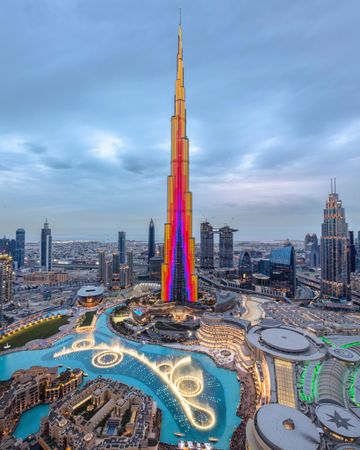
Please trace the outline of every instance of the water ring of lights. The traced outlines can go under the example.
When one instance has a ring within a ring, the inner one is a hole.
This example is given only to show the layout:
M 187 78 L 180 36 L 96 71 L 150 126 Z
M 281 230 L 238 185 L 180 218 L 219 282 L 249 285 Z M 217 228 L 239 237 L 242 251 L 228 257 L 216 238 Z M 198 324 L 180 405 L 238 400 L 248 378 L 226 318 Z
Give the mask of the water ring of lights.
M 171 373 L 173 369 L 173 365 L 169 362 L 162 362 L 157 366 L 160 371 L 164 374 L 169 374 Z
M 92 361 L 93 366 L 94 366 L 98 368 L 110 368 L 114 367 L 120 363 L 123 359 L 123 354 L 119 352 L 115 352 L 110 350 L 104 350 L 104 351 L 97 353 L 93 356 Z
M 95 342 L 93 338 L 91 337 L 89 338 L 85 338 L 75 341 L 72 343 L 72 347 L 73 351 L 78 351 L 90 349 L 94 346 Z
M 179 391 L 184 397 L 189 398 L 195 397 L 199 395 L 203 390 L 203 384 L 197 377 L 193 376 L 183 376 L 177 379 L 176 378 L 175 384 Z
M 174 364 L 168 361 L 157 363 L 148 358 L 145 354 L 139 352 L 133 348 L 124 347 L 119 344 L 110 345 L 105 343 L 99 343 L 98 345 L 92 337 L 86 337 L 78 340 L 72 343 L 71 347 L 63 349 L 53 354 L 55 359 L 76 352 L 87 351 L 91 350 L 96 352 L 92 358 L 92 363 L 95 367 L 103 369 L 113 367 L 120 363 L 125 354 L 135 359 L 154 373 L 168 388 L 179 403 L 191 425 L 198 430 L 205 431 L 212 429 L 216 423 L 216 416 L 214 410 L 210 407 L 206 405 L 202 405 L 197 401 L 195 402 L 189 399 L 196 397 L 202 392 L 204 387 L 202 374 L 197 376 L 194 373 L 176 378 L 175 373 L 181 366 L 191 365 L 191 356 L 186 356 L 175 362 Z M 193 388 L 186 387 L 185 383 L 192 383 Z

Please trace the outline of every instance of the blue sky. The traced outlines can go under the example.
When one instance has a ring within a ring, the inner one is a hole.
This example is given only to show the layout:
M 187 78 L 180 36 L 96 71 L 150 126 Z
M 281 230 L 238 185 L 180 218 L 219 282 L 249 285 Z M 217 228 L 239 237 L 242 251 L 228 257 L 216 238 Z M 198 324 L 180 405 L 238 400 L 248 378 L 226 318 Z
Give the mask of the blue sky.
M 166 177 L 170 168 L 170 118 L 173 108 L 177 37 L 178 7 L 182 7 L 188 128 L 191 150 L 191 188 L 194 200 L 194 233 L 198 234 L 199 223 L 206 217 L 217 227 L 226 223 L 238 229 L 236 240 L 300 238 L 307 232 L 319 232 L 324 205 L 332 177 L 337 177 L 338 190 L 345 206 L 350 229 L 360 229 L 360 115 L 359 0 L 314 0 L 295 2 L 284 0 L 239 1 L 167 0 L 2 0 L 0 16 L 0 234 L 13 235 L 16 227 L 25 227 L 31 240 L 37 239 L 44 219 L 48 217 L 55 238 L 85 238 L 114 239 L 119 228 L 126 230 L 130 238 L 145 238 L 150 217 L 154 217 L 158 240 L 162 239 L 166 210 Z

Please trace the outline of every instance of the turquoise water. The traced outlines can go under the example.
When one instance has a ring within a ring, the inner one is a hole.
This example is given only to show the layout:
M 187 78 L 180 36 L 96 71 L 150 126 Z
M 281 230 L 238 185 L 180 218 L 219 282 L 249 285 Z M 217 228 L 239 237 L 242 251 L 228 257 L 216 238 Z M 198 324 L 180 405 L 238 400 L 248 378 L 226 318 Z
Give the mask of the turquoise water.
M 39 427 L 41 418 L 48 415 L 49 410 L 51 405 L 47 405 L 39 405 L 27 411 L 21 415 L 21 418 L 15 431 L 14 434 L 16 438 L 26 438 L 29 434 L 33 434 L 39 431 Z
M 163 412 L 162 441 L 176 444 L 178 439 L 173 432 L 183 432 L 188 440 L 206 441 L 210 437 L 215 437 L 219 439 L 218 448 L 227 449 L 234 427 L 238 425 L 240 420 L 236 415 L 236 411 L 240 397 L 240 386 L 236 377 L 236 373 L 216 367 L 212 359 L 205 355 L 191 352 L 184 352 L 156 345 L 136 343 L 117 337 L 107 327 L 105 313 L 98 320 L 94 336 L 97 343 L 104 342 L 108 343 L 120 341 L 124 346 L 134 348 L 152 360 L 173 360 L 188 355 L 192 357 L 192 365 L 202 370 L 204 375 L 205 388 L 198 400 L 209 405 L 216 411 L 217 423 L 210 431 L 204 432 L 192 428 L 178 403 L 169 390 L 155 375 L 139 362 L 129 356 L 125 356 L 123 360 L 118 366 L 108 369 L 98 369 L 91 365 L 92 351 L 77 352 L 69 355 L 54 359 L 53 354 L 64 347 L 68 348 L 74 341 L 82 337 L 78 334 L 68 336 L 56 343 L 53 347 L 42 350 L 26 351 L 14 353 L 0 357 L 0 379 L 8 379 L 15 370 L 36 365 L 54 366 L 61 364 L 65 367 L 81 367 L 88 375 L 88 380 L 100 375 L 114 379 L 139 388 L 153 397 Z M 45 414 L 47 406 L 39 406 L 23 414 L 15 433 L 17 437 L 23 438 L 32 433 L 38 431 L 41 416 Z

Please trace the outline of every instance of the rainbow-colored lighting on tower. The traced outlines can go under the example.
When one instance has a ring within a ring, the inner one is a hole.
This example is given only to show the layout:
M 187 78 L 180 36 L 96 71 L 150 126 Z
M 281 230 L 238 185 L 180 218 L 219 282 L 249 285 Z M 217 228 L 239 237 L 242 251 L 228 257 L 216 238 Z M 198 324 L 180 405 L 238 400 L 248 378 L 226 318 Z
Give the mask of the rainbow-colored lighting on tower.
M 196 302 L 198 297 L 198 281 L 195 272 L 195 241 L 192 235 L 192 195 L 189 189 L 189 141 L 186 135 L 186 114 L 182 39 L 182 28 L 180 23 L 178 33 L 177 76 L 175 87 L 175 110 L 171 120 L 171 174 L 168 178 L 168 198 L 167 221 L 165 225 L 164 252 L 164 262 L 162 266 L 162 287 L 161 296 L 163 301 L 172 301 L 180 303 Z

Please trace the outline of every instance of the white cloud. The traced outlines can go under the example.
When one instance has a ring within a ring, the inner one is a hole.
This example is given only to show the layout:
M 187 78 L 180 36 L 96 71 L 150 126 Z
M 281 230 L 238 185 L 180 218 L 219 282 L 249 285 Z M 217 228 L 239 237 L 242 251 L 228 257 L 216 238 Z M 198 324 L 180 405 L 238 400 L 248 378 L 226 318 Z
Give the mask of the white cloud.
M 123 139 L 113 134 L 105 132 L 96 132 L 91 136 L 90 141 L 92 146 L 89 152 L 94 156 L 100 159 L 110 162 L 117 162 L 120 153 L 125 147 Z

